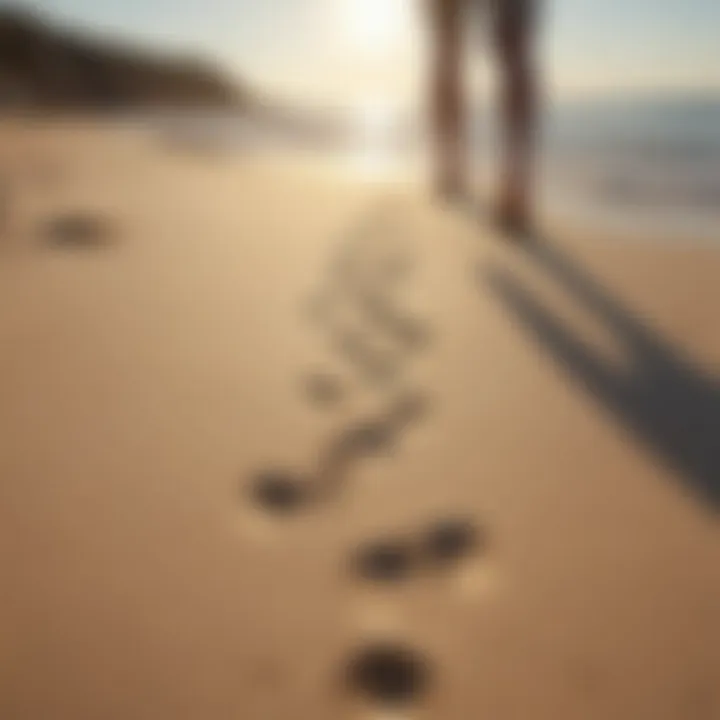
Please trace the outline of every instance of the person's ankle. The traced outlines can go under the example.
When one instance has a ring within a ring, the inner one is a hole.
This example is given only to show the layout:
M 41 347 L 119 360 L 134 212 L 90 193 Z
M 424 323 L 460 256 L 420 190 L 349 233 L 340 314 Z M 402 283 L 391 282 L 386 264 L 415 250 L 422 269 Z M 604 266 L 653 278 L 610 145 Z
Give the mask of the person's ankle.
M 463 174 L 458 172 L 445 172 L 438 175 L 435 180 L 434 187 L 434 191 L 437 196 L 447 200 L 455 200 L 464 198 L 467 193 L 467 185 Z
M 534 225 L 531 219 L 530 213 L 525 208 L 499 206 L 494 215 L 495 226 L 505 234 L 515 240 L 523 240 L 528 239 L 532 236 L 534 229 Z
M 533 224 L 529 207 L 529 203 L 522 199 L 516 194 L 512 193 L 508 193 L 497 203 L 494 215 L 495 224 L 502 231 L 510 236 L 514 239 L 524 239 L 530 236 L 533 230 Z

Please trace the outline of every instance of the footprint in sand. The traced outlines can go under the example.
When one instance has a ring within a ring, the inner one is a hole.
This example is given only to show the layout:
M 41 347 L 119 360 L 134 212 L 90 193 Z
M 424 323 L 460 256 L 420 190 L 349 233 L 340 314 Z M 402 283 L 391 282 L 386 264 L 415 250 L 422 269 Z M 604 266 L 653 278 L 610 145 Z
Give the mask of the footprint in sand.
M 374 643 L 354 651 L 345 665 L 343 681 L 349 695 L 376 710 L 402 710 L 421 702 L 430 689 L 434 674 L 430 662 L 417 650 L 407 645 L 389 643 Z
M 409 717 L 406 713 L 426 712 L 430 694 L 437 683 L 435 663 L 419 651 L 415 643 L 397 640 L 398 629 L 404 625 L 404 614 L 395 607 L 404 595 L 393 595 L 394 601 L 388 602 L 390 595 L 374 594 L 365 598 L 358 608 L 361 612 L 353 619 L 367 640 L 352 655 L 346 667 L 346 684 L 344 689 L 348 697 L 372 713 L 390 713 L 389 717 Z M 353 578 L 374 588 L 405 585 L 421 578 L 432 581 L 450 579 L 453 584 L 438 586 L 443 593 L 462 587 L 455 584 L 468 566 L 484 561 L 488 544 L 485 530 L 466 518 L 448 518 L 435 521 L 415 532 L 395 535 L 369 542 L 352 553 L 348 567 Z
M 374 417 L 352 423 L 333 437 L 320 457 L 315 472 L 307 475 L 287 470 L 275 469 L 261 471 L 252 481 L 250 491 L 253 502 L 267 511 L 277 515 L 289 515 L 336 496 L 345 484 L 353 468 L 363 459 L 392 451 L 398 444 L 404 432 L 424 414 L 428 405 L 422 396 L 410 393 L 399 397 L 382 413 Z
M 416 559 L 414 548 L 402 538 L 386 538 L 368 544 L 360 548 L 353 556 L 350 563 L 352 574 L 364 580 L 386 583 L 403 581 L 409 578 L 415 569 Z
M 356 373 L 367 383 L 380 388 L 387 387 L 398 378 L 399 364 L 396 356 L 378 347 L 376 342 L 364 332 L 345 327 L 333 328 L 330 334 L 332 344 L 336 352 L 349 363 Z
M 464 519 L 446 519 L 433 523 L 422 532 L 372 541 L 361 547 L 354 553 L 349 564 L 352 574 L 360 580 L 376 583 L 387 583 L 404 581 L 421 574 L 432 574 L 453 571 L 468 559 L 483 556 L 487 548 L 487 539 L 485 533 L 471 521 Z
M 343 400 L 345 388 L 342 381 L 339 376 L 330 373 L 320 372 L 311 372 L 304 378 L 303 387 L 305 394 L 311 403 L 316 406 L 322 408 L 335 407 Z
M 311 488 L 307 480 L 285 470 L 273 470 L 260 472 L 251 488 L 251 492 L 255 503 L 269 512 L 279 515 L 290 514 L 299 510 L 306 504 L 311 495 Z
M 424 322 L 397 308 L 396 295 L 400 281 L 408 277 L 414 259 L 390 246 L 387 252 L 364 252 L 362 232 L 343 245 L 331 268 L 331 287 L 315 296 L 309 306 L 313 319 L 326 328 L 337 353 L 362 379 L 370 381 L 386 396 L 400 376 L 410 354 L 425 349 L 432 335 Z M 321 453 L 315 471 L 307 474 L 275 470 L 260 473 L 251 484 L 252 501 L 269 513 L 286 517 L 337 496 L 359 460 L 393 451 L 406 430 L 427 412 L 427 400 L 422 392 L 398 394 L 374 417 L 357 420 L 337 432 Z M 352 578 L 373 587 L 411 582 L 420 577 L 432 578 L 456 576 L 473 559 L 484 559 L 488 543 L 486 531 L 465 517 L 438 519 L 415 531 L 374 540 L 353 551 L 348 564 Z M 418 709 L 430 692 L 436 677 L 434 665 L 413 643 L 396 640 L 392 623 L 385 625 L 378 641 L 377 629 L 366 636 L 342 663 L 342 690 L 345 696 L 360 703 L 371 712 L 395 713 Z M 329 372 L 307 374 L 304 386 L 308 397 L 315 406 L 330 407 L 340 402 L 348 388 Z
M 376 223 L 364 224 L 362 232 L 351 233 L 349 241 L 343 242 L 337 255 L 330 264 L 327 287 L 313 296 L 307 305 L 310 317 L 325 328 L 333 348 L 367 382 L 382 389 L 391 385 L 398 379 L 403 365 L 409 355 L 425 348 L 429 342 L 431 334 L 426 323 L 397 307 L 398 284 L 400 280 L 408 277 L 415 261 L 408 247 L 403 247 Z
M 51 218 L 40 230 L 41 237 L 45 243 L 57 248 L 76 249 L 96 249 L 109 246 L 115 238 L 114 228 L 108 219 L 98 215 L 78 212 L 71 212 Z

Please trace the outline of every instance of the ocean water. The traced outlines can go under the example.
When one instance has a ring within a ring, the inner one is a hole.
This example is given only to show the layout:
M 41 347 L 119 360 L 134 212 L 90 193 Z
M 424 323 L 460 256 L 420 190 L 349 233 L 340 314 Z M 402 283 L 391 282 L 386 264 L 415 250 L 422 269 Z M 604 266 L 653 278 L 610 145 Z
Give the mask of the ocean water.
M 551 109 L 544 122 L 539 167 L 545 201 L 549 208 L 569 216 L 590 217 L 596 222 L 629 231 L 650 232 L 659 237 L 692 236 L 720 240 L 720 99 L 630 99 L 559 106 Z

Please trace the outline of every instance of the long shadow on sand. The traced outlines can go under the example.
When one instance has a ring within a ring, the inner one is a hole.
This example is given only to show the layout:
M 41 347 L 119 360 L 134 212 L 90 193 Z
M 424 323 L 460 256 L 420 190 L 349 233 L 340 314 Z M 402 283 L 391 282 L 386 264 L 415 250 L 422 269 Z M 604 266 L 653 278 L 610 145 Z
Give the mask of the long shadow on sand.
M 488 268 L 481 277 L 511 314 L 558 363 L 641 442 L 673 469 L 688 490 L 716 514 L 720 509 L 720 384 L 717 378 L 707 373 L 625 307 L 571 257 L 551 242 L 536 240 L 523 247 L 526 255 L 576 302 L 599 320 L 624 348 L 631 360 L 631 369 L 620 369 L 596 353 L 535 298 L 517 277 L 500 268 Z

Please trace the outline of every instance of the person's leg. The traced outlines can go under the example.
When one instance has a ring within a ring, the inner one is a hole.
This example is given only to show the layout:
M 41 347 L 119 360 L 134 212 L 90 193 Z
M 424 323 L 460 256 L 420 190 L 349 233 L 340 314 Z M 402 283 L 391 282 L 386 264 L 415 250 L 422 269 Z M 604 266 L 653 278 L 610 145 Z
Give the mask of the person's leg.
M 467 0 L 426 0 L 429 5 L 431 32 L 431 107 L 434 150 L 434 169 L 436 189 L 442 194 L 448 196 L 457 196 L 465 193 L 466 175 L 466 112 L 463 83 L 463 50 L 462 33 L 464 10 Z
M 537 92 L 533 53 L 534 49 L 535 19 L 537 0 L 494 0 L 494 31 L 501 86 L 502 159 L 503 164 L 500 191 L 497 209 L 498 220 L 507 230 L 521 232 L 528 230 L 531 224 L 532 206 L 532 165 L 535 135 Z

